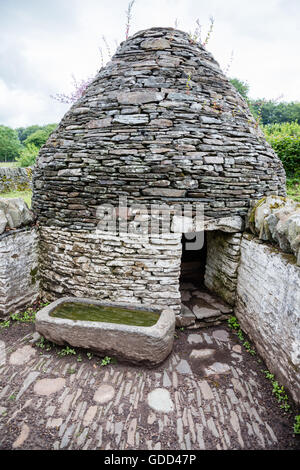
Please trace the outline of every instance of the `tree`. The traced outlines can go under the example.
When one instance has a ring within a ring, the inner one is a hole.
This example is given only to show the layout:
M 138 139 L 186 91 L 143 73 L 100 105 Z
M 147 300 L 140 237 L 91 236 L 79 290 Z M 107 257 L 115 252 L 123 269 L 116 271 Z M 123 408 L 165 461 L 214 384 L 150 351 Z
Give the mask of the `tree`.
M 300 102 L 277 102 L 273 100 L 260 99 L 258 100 L 251 100 L 252 107 L 255 114 L 260 115 L 261 123 L 265 125 L 269 124 L 289 122 L 296 122 L 300 125 Z
M 296 122 L 287 122 L 281 123 L 270 124 L 262 127 L 268 141 L 282 161 L 288 177 L 300 177 L 300 125 Z
M 240 80 L 236 78 L 231 78 L 229 81 L 236 89 L 247 102 L 249 100 L 248 96 L 249 90 L 249 84 Z
M 21 145 L 18 137 L 18 133 L 14 130 L 6 126 L 0 125 L 0 161 L 14 161 L 20 154 L 21 149 Z
M 33 166 L 35 163 L 39 150 L 36 146 L 32 144 L 28 144 L 27 146 L 23 148 L 20 155 L 16 159 L 17 162 L 20 167 L 24 167 Z
M 50 134 L 50 132 L 48 132 L 44 129 L 39 129 L 32 134 L 24 141 L 24 145 L 27 146 L 32 144 L 39 149 L 40 148 L 45 144 Z
M 32 125 L 24 128 L 24 127 L 17 128 L 16 130 L 18 134 L 20 142 L 26 146 L 26 141 L 35 145 L 40 148 L 44 144 L 50 135 L 57 126 L 57 124 L 48 124 L 44 126 L 36 125 Z M 33 137 L 32 137 L 36 132 L 40 132 Z M 41 134 L 40 131 L 46 132 Z M 46 140 L 45 139 L 46 136 Z
M 41 128 L 40 127 L 39 125 L 30 125 L 32 126 L 25 127 L 21 127 L 16 129 L 20 142 L 23 143 L 29 136 Z

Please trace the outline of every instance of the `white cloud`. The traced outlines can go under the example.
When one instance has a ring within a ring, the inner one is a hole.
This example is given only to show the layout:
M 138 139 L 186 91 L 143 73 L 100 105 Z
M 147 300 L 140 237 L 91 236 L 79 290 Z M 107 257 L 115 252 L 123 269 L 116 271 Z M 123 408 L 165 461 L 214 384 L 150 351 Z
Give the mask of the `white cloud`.
M 4 81 L 0 80 L 0 123 L 14 128 L 19 127 L 24 127 L 33 124 L 45 124 L 59 121 L 69 106 L 55 102 L 49 102 L 52 101 L 50 97 L 46 101 L 44 94 L 37 92 L 31 92 L 27 90 L 15 89 L 8 88 Z
M 49 98 L 51 94 L 71 91 L 71 74 L 82 80 L 92 75 L 102 66 L 98 46 L 102 46 L 107 59 L 106 47 L 101 39 L 104 35 L 114 51 L 116 41 L 124 40 L 126 19 L 125 12 L 129 0 L 113 0 L 109 2 L 98 0 L 56 0 L 47 3 L 37 0 L 15 0 L 11 2 L 0 2 L 0 123 L 17 126 L 56 121 L 60 120 L 66 110 L 65 106 Z M 249 82 L 251 97 L 265 97 L 271 99 L 283 94 L 285 100 L 299 100 L 299 78 L 300 66 L 296 56 L 296 46 L 299 35 L 299 5 L 297 0 L 254 0 L 250 2 L 238 0 L 212 0 L 208 2 L 196 0 L 136 0 L 133 12 L 131 33 L 154 26 L 174 26 L 176 17 L 178 21 L 178 28 L 187 31 L 194 29 L 197 17 L 203 26 L 203 39 L 209 25 L 209 16 L 215 16 L 215 26 L 208 47 L 224 69 L 234 49 L 234 58 L 229 74 Z

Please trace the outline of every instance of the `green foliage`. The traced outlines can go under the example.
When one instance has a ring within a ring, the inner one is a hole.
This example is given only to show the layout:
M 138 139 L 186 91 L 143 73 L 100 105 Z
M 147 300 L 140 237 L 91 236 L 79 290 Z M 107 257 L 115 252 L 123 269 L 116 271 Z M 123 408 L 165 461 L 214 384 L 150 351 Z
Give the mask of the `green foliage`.
M 261 99 L 257 100 L 251 100 L 251 105 L 254 115 L 261 115 L 261 123 L 265 125 L 277 123 L 293 122 L 295 121 L 300 125 L 300 102 L 277 102 L 272 100 Z
M 87 352 L 87 356 L 90 361 L 93 357 L 93 353 L 89 352 Z
M 294 430 L 294 434 L 299 435 L 300 433 L 300 415 L 296 415 L 295 417 Z
M 32 144 L 36 147 L 39 148 L 46 143 L 47 140 L 49 135 L 45 130 L 38 130 L 32 134 L 24 141 L 24 144 L 27 148 L 27 146 Z
M 75 349 L 71 348 L 68 346 L 66 346 L 66 347 L 57 352 L 58 356 L 62 357 L 68 355 L 76 355 L 76 353 Z
M 21 127 L 17 129 L 16 129 L 18 136 L 19 139 L 22 144 L 27 145 L 26 141 L 34 134 L 40 131 L 41 131 L 47 135 L 45 142 L 42 142 L 41 145 L 38 145 L 34 142 L 35 138 L 33 138 L 30 142 L 30 139 L 28 143 L 33 143 L 39 147 L 44 144 L 49 136 L 57 126 L 57 124 L 48 124 L 44 126 L 36 125 L 34 125 L 26 127 Z
M 253 349 L 252 348 L 249 342 L 247 341 L 246 340 L 243 344 L 243 345 L 248 352 L 252 355 L 255 355 L 256 353 L 257 352 Z
M 52 348 L 53 344 L 47 340 L 43 337 L 41 337 L 35 344 L 35 346 L 41 349 L 46 351 L 50 351 Z
M 100 365 L 103 366 L 105 366 L 111 363 L 112 359 L 111 357 L 107 356 L 105 357 L 101 360 L 101 361 Z
M 2 329 L 9 328 L 10 324 L 10 320 L 5 320 L 1 322 L 0 323 L 0 329 Z
M 296 122 L 287 122 L 282 124 L 274 123 L 276 124 L 267 125 L 262 127 L 268 141 L 283 163 L 286 172 L 288 176 L 293 177 L 300 178 L 300 125 Z
M 27 311 L 19 313 L 14 313 L 10 315 L 11 320 L 18 322 L 25 323 L 33 323 L 35 322 L 36 312 L 32 309 L 28 309 Z
M 250 343 L 247 341 L 243 341 L 245 340 L 243 332 L 237 319 L 235 316 L 230 316 L 228 320 L 227 321 L 229 327 L 233 330 L 240 340 L 241 341 L 243 342 L 243 345 L 246 349 L 251 355 L 255 355 L 256 353 L 254 349 L 252 349 Z
M 20 154 L 22 148 L 16 131 L 6 126 L 0 125 L 0 161 L 12 161 L 16 159 Z
M 16 158 L 16 162 L 17 161 L 19 166 L 22 167 L 26 167 L 34 165 L 38 154 L 39 150 L 36 146 L 32 144 L 27 144 L 29 145 L 22 149 L 20 156 Z
M 240 326 L 238 322 L 236 317 L 234 316 L 230 316 L 228 320 L 227 319 L 228 324 L 231 329 L 235 329 L 236 330 L 240 328 Z
M 272 387 L 273 387 L 272 392 L 275 396 L 277 400 L 280 404 L 280 408 L 284 410 L 284 411 L 288 411 L 290 410 L 290 406 L 288 402 L 288 397 L 283 386 L 280 386 L 278 382 L 275 379 L 274 374 L 272 374 L 267 370 L 262 370 L 262 371 L 265 375 L 266 378 L 271 381 Z
M 300 178 L 298 177 L 294 177 L 296 178 L 287 178 L 287 183 L 286 181 L 287 189 L 287 193 L 288 197 L 293 199 L 298 202 L 300 202 Z
M 17 167 L 17 163 L 14 161 L 12 162 L 0 162 L 0 168 L 15 168 Z
M 244 99 L 248 101 L 249 85 L 249 84 L 240 80 L 236 78 L 231 78 L 229 81 L 236 89 L 241 95 Z
M 27 204 L 30 209 L 31 205 L 32 191 L 11 191 L 7 193 L 1 193 L 1 197 L 6 198 L 22 198 Z
M 19 139 L 22 144 L 29 136 L 41 128 L 39 125 L 31 125 L 33 126 L 23 127 L 17 128 L 16 131 L 18 134 Z

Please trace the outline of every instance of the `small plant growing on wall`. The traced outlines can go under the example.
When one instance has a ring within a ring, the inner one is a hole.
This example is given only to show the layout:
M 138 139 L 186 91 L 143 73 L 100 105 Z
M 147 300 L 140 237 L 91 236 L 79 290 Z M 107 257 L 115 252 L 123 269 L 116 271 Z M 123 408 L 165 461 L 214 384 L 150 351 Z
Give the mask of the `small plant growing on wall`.
M 294 428 L 293 427 L 294 431 L 295 436 L 296 435 L 300 435 L 300 415 L 296 415 L 295 417 Z

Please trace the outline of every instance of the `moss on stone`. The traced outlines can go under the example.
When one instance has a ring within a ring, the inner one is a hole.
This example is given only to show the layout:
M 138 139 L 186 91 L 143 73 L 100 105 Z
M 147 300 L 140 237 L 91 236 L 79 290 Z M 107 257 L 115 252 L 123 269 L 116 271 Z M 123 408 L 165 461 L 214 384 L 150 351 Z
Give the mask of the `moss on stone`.
M 31 282 L 31 284 L 35 285 L 37 280 L 38 266 L 36 266 L 36 267 L 30 270 Z
M 255 223 L 255 217 L 256 209 L 264 203 L 266 199 L 266 196 L 257 201 L 253 208 L 251 209 L 249 217 L 249 223 Z

